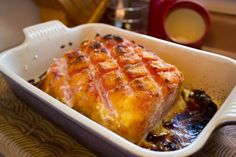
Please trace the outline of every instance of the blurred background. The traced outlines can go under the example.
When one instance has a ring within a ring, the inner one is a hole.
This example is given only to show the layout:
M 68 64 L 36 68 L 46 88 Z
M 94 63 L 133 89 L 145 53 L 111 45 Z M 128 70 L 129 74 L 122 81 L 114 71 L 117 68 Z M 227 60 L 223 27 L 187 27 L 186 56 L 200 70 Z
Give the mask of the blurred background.
M 24 41 L 24 37 L 22 29 L 28 26 L 47 21 L 56 19 L 59 20 L 69 27 L 73 27 L 81 24 L 95 22 L 99 22 L 108 24 L 125 29 L 153 36 L 159 38 L 164 38 L 150 34 L 150 23 L 156 22 L 155 18 L 162 12 L 161 8 L 157 8 L 149 6 L 154 3 L 159 3 L 164 0 L 85 0 L 46 0 L 48 1 L 40 0 L 0 0 L 0 51 L 16 46 Z M 199 4 L 209 12 L 211 22 L 211 26 L 200 47 L 197 47 L 211 52 L 225 55 L 230 57 L 236 59 L 236 0 L 190 0 L 193 2 Z M 159 30 L 154 27 L 154 31 L 158 32 Z M 158 27 L 162 24 L 159 20 Z M 160 12 L 152 11 L 160 9 Z M 175 1 L 173 0 L 165 0 L 168 1 Z

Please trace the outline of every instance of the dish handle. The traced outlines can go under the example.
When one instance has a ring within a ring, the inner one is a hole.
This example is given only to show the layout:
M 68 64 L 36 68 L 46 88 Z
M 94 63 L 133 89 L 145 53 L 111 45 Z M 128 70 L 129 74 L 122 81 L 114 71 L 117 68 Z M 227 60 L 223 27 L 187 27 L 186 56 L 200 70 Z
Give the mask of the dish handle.
M 23 31 L 25 35 L 25 41 L 28 41 L 33 40 L 37 38 L 38 41 L 38 38 L 47 36 L 53 34 L 55 34 L 59 32 L 65 32 L 65 31 L 70 29 L 64 25 L 64 24 L 57 20 L 52 20 L 54 21 L 50 21 L 46 22 L 31 26 L 24 28 Z
M 219 126 L 229 125 L 232 124 L 236 124 L 236 86 L 235 86 L 228 97 L 222 105 L 225 107 L 223 108 L 222 109 L 219 114 L 220 114 L 218 119 L 217 120 L 217 124 L 218 122 Z

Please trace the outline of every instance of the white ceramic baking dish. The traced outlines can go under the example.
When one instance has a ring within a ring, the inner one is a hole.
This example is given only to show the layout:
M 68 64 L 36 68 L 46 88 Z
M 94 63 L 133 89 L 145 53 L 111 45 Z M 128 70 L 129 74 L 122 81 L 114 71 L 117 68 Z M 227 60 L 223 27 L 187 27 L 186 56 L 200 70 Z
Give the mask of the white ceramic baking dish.
M 0 58 L 0 70 L 14 92 L 18 96 L 28 104 L 53 122 L 61 127 L 81 142 L 101 156 L 116 156 L 120 157 L 125 156 L 167 157 L 187 156 L 196 152 L 203 146 L 215 128 L 222 124 L 236 122 L 236 61 L 232 59 L 222 56 L 179 45 L 147 36 L 124 30 L 103 24 L 87 24 L 72 28 L 68 28 L 58 21 L 52 21 L 32 26 L 24 29 L 25 41 L 20 45 L 1 53 Z M 49 67 L 53 57 L 59 57 L 67 50 L 78 47 L 81 41 L 94 37 L 96 33 L 105 34 L 110 33 L 120 35 L 126 38 L 133 40 L 151 50 L 158 53 L 161 58 L 175 65 L 184 73 L 185 79 L 185 87 L 196 89 L 203 89 L 216 100 L 223 102 L 222 106 L 192 144 L 180 150 L 167 152 L 158 152 L 145 149 L 138 146 L 128 141 L 86 117 L 63 104 L 26 81 L 33 78 L 38 78 Z

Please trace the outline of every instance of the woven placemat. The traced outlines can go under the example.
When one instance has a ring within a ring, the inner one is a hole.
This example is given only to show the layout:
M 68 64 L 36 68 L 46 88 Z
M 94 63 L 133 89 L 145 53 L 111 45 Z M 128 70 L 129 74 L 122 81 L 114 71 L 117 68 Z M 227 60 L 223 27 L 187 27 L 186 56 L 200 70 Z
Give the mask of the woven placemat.
M 97 156 L 76 141 L 74 139 L 45 119 L 18 99 L 11 91 L 0 74 L 0 152 L 7 157 L 44 157 L 48 156 L 57 157 L 92 157 Z M 236 126 L 228 126 L 215 131 L 204 148 L 194 155 L 196 157 L 223 157 L 221 156 L 230 157 L 236 156 Z
M 18 99 L 11 91 L 8 87 L 6 83 L 0 75 L 0 152 L 7 157 L 51 157 L 94 157 L 95 155 L 76 141 L 71 137 L 48 121 L 41 116 Z

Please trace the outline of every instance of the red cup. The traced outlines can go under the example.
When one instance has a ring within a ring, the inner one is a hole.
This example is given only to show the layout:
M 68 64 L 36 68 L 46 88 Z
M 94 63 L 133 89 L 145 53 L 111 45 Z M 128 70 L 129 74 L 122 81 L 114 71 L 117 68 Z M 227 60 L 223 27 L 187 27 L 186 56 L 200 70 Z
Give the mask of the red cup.
M 198 48 L 200 48 L 202 44 L 204 39 L 208 33 L 210 28 L 211 23 L 210 21 L 210 17 L 208 13 L 203 7 L 196 3 L 190 1 L 182 0 L 163 0 L 165 1 L 159 0 L 151 0 L 150 6 L 149 23 L 149 27 L 148 31 L 149 35 L 159 38 L 167 40 L 184 45 L 193 47 Z M 196 13 L 201 17 L 204 22 L 205 28 L 201 34 L 203 34 L 196 39 L 197 40 L 185 42 L 176 40 L 174 40 L 174 39 L 168 31 L 166 27 L 167 19 L 174 11 L 175 11 L 182 9 L 187 9 Z

